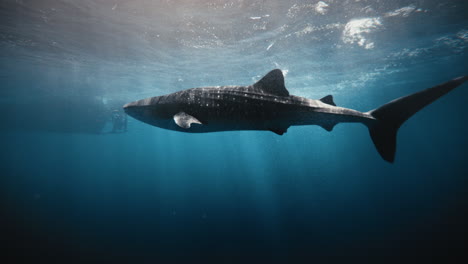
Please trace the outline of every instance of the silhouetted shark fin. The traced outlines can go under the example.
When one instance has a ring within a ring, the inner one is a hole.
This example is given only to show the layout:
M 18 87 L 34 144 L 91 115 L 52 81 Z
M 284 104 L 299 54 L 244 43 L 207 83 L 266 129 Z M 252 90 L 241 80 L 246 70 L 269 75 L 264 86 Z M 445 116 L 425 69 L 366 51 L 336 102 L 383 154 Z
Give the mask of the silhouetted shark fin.
M 332 95 L 328 95 L 320 99 L 321 102 L 334 106 L 336 106 L 336 105 L 333 100 L 333 96 Z
M 269 130 L 273 132 L 278 135 L 282 135 L 287 132 L 288 127 L 279 127 L 275 128 L 270 128 Z
M 335 125 L 336 124 L 324 124 L 320 125 L 320 126 L 329 132 L 332 131 Z
M 369 112 L 368 113 L 378 120 L 378 122 L 368 125 L 371 137 L 374 143 L 376 148 L 383 159 L 389 162 L 393 162 L 395 154 L 396 148 L 397 131 L 404 122 L 417 112 L 434 101 L 451 91 L 464 82 L 468 80 L 468 76 L 463 76 L 425 90 L 408 95 L 394 100 L 380 107 Z
M 198 124 L 202 124 L 199 120 L 192 116 L 184 112 L 180 112 L 175 115 L 174 116 L 173 118 L 176 124 L 180 127 L 186 129 L 190 128 L 192 123 Z
M 279 96 L 289 96 L 289 93 L 284 84 L 284 77 L 281 70 L 277 69 L 271 71 L 267 74 L 260 80 L 254 84 L 254 88 L 259 89 L 265 93 L 266 93 Z

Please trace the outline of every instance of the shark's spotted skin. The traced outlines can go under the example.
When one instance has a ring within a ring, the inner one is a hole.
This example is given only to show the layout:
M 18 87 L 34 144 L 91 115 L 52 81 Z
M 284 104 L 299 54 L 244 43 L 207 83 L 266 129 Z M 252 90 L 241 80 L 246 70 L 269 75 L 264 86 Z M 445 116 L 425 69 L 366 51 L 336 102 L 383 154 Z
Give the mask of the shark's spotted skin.
M 248 86 L 224 86 L 193 88 L 166 95 L 148 98 L 126 104 L 124 108 L 127 114 L 143 122 L 162 128 L 185 132 L 195 133 L 238 130 L 268 130 L 280 135 L 284 134 L 290 126 L 301 125 L 318 125 L 330 132 L 337 123 L 346 122 L 359 122 L 368 126 L 373 140 L 379 152 L 385 160 L 393 162 L 396 143 L 396 132 L 400 125 L 412 115 L 425 106 L 464 82 L 468 77 L 461 77 L 435 87 L 404 97 L 395 100 L 375 110 L 365 113 L 354 110 L 336 106 L 331 95 L 325 97 L 319 100 L 314 100 L 291 95 L 285 87 L 283 73 L 277 69 L 270 72 L 255 84 Z

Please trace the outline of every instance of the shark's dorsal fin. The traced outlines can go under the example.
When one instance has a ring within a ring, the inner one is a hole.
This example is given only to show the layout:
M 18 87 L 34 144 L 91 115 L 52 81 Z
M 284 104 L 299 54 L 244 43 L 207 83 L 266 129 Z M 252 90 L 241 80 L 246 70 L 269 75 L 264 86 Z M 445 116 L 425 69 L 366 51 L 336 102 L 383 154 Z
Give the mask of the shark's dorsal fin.
M 173 118 L 176 124 L 180 127 L 186 129 L 190 128 L 192 123 L 198 124 L 202 124 L 199 120 L 192 116 L 184 112 L 180 112 L 175 115 L 174 116 Z
M 320 99 L 321 102 L 334 106 L 336 106 L 336 105 L 333 100 L 333 96 L 332 95 L 328 95 Z
M 254 88 L 259 89 L 263 92 L 269 94 L 280 96 L 289 96 L 289 93 L 284 84 L 284 77 L 281 70 L 277 69 L 271 71 L 267 74 L 260 80 L 254 84 Z

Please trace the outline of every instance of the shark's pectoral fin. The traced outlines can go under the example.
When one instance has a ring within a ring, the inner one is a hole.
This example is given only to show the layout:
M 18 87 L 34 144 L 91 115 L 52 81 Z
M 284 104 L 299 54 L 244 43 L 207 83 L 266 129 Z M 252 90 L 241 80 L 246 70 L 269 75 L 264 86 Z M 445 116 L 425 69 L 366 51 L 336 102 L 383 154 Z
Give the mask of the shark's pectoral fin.
M 192 116 L 184 112 L 180 112 L 175 115 L 174 116 L 173 118 L 176 124 L 180 127 L 185 129 L 189 129 L 193 123 L 198 124 L 202 124 L 199 120 Z
M 288 127 L 276 127 L 274 128 L 269 128 L 269 130 L 278 135 L 282 135 L 287 132 Z
M 321 102 L 334 106 L 336 106 L 336 105 L 333 100 L 333 96 L 332 95 L 328 95 L 320 99 Z

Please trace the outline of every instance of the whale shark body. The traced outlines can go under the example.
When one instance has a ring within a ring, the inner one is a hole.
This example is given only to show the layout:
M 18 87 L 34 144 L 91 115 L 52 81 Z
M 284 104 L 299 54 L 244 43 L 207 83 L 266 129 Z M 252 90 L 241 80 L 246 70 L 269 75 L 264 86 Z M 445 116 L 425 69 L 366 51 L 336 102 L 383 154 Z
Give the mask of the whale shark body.
M 377 150 L 384 160 L 394 162 L 396 147 L 396 137 L 399 127 L 410 117 L 424 107 L 468 80 L 468 76 L 460 77 L 436 86 L 392 101 L 378 108 L 368 112 L 362 112 L 351 109 L 336 106 L 331 95 L 326 96 L 319 100 L 314 100 L 292 95 L 290 95 L 284 84 L 284 77 L 281 70 L 274 69 L 253 85 L 245 86 L 224 86 L 193 88 L 166 95 L 148 98 L 129 103 L 123 106 L 127 114 L 141 121 L 161 128 L 184 132 L 195 133 L 241 130 L 268 130 L 280 135 L 284 134 L 290 126 L 307 125 L 318 125 L 330 132 L 337 123 L 361 123 L 367 126 Z

